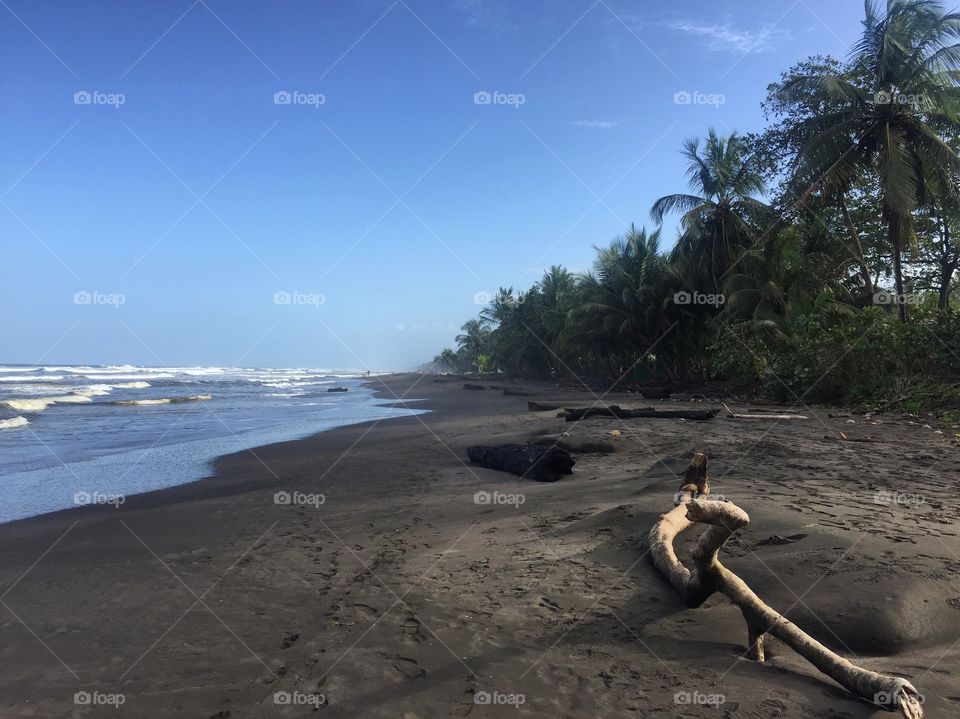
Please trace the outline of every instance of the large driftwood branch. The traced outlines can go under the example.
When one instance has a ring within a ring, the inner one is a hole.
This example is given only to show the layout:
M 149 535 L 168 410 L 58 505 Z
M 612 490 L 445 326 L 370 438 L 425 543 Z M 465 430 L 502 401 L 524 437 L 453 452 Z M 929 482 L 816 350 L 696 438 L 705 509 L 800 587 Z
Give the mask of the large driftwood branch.
M 855 695 L 889 710 L 900 710 L 906 719 L 923 719 L 920 693 L 906 679 L 884 675 L 859 667 L 830 650 L 766 604 L 735 574 L 722 565 L 718 558 L 719 552 L 732 534 L 750 522 L 745 511 L 730 502 L 708 500 L 710 488 L 707 476 L 707 457 L 697 452 L 687 469 L 683 483 L 675 497 L 675 507 L 661 516 L 649 533 L 650 555 L 654 564 L 690 607 L 700 606 L 715 591 L 724 594 L 739 608 L 744 617 L 748 632 L 748 657 L 759 662 L 764 661 L 764 634 L 771 634 L 785 643 L 823 672 Z M 673 545 L 676 537 L 695 523 L 708 525 L 691 554 L 695 568 L 691 571 L 678 560 Z
M 656 410 L 651 408 L 639 409 L 624 409 L 616 405 L 605 407 L 591 407 L 580 409 L 571 409 L 565 417 L 566 421 L 570 422 L 597 416 L 623 419 L 634 418 L 667 418 L 674 419 L 678 418 L 702 421 L 711 419 L 718 413 L 720 409 L 688 410 Z

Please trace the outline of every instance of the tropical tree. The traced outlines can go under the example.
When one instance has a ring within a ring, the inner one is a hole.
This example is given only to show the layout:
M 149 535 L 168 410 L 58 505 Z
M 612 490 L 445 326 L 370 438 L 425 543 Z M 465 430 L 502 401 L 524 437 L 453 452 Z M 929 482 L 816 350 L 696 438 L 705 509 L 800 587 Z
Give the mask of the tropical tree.
M 887 241 L 892 251 L 894 281 L 901 320 L 906 320 L 902 258 L 903 248 L 914 244 L 916 238 L 913 215 L 931 186 L 942 192 L 957 192 L 952 177 L 960 166 L 960 159 L 931 126 L 935 122 L 956 122 L 960 96 L 956 81 L 960 60 L 960 15 L 945 12 L 937 0 L 888 0 L 883 14 L 872 0 L 866 0 L 862 36 L 855 46 L 851 61 L 860 79 L 828 74 L 816 79 L 825 92 L 841 105 L 838 109 L 811 117 L 801 125 L 803 133 L 810 138 L 800 153 L 795 175 L 806 188 L 804 197 L 821 191 L 830 194 L 843 191 L 863 172 L 875 173 L 879 178 L 882 216 L 886 225 Z
M 740 254 L 760 239 L 764 230 L 769 230 L 774 217 L 770 207 L 754 196 L 764 192 L 764 183 L 760 173 L 748 156 L 747 147 L 742 137 L 735 133 L 721 138 L 711 127 L 702 148 L 699 139 L 686 140 L 682 153 L 687 161 L 687 176 L 692 193 L 667 195 L 657 200 L 651 210 L 651 218 L 660 225 L 669 213 L 681 212 L 681 235 L 670 257 L 685 268 L 685 280 L 693 286 L 710 288 L 717 293 L 726 275 L 735 265 Z
M 481 364 L 485 365 L 490 336 L 490 330 L 481 319 L 471 319 L 461 327 L 462 333 L 457 335 L 455 339 L 461 352 L 467 357 L 471 366 L 481 371 Z

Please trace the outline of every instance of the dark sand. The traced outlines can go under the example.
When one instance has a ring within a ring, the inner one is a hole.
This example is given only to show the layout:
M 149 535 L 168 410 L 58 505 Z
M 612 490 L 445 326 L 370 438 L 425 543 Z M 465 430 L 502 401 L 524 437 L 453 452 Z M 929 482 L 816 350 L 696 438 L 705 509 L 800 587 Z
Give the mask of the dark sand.
M 659 513 L 671 507 L 679 473 L 697 449 L 710 455 L 713 492 L 739 503 L 753 519 L 722 555 L 769 602 L 829 646 L 870 668 L 907 677 L 925 694 L 928 717 L 960 716 L 960 516 L 955 429 L 936 431 L 893 416 L 851 423 L 817 407 L 806 421 L 588 419 L 576 425 L 526 409 L 527 398 L 461 389 L 463 380 L 397 375 L 384 381 L 384 397 L 405 394 L 434 413 L 344 428 L 220 459 L 215 478 L 130 499 L 121 509 L 87 507 L 1 526 L 0 717 L 275 717 L 298 716 L 367 717 L 678 717 L 858 719 L 893 716 L 855 699 L 772 638 L 765 666 L 743 660 L 745 630 L 739 612 L 718 595 L 696 610 L 684 608 L 643 557 L 643 538 Z M 555 484 L 539 484 L 464 464 L 467 444 L 513 441 L 568 430 L 577 438 L 612 441 L 616 454 L 578 456 L 574 474 Z M 593 395 L 527 386 L 539 401 L 587 405 Z M 324 493 L 320 507 L 274 504 L 275 491 Z M 475 504 L 477 491 L 523 494 L 522 506 Z M 75 692 L 100 692 L 95 702 L 122 693 L 122 707 L 75 705 Z M 631 406 L 662 405 L 614 393 L 603 401 Z M 326 705 L 277 705 L 277 691 L 303 703 L 325 696 Z M 906 493 L 891 504 L 876 504 L 876 491 Z M 678 703 L 698 692 L 720 706 Z M 876 442 L 842 443 L 831 438 L 842 432 Z M 670 402 L 662 406 L 704 408 L 706 403 Z M 796 539 L 790 544 L 763 543 L 774 535 Z M 475 703 L 496 692 L 497 705 Z

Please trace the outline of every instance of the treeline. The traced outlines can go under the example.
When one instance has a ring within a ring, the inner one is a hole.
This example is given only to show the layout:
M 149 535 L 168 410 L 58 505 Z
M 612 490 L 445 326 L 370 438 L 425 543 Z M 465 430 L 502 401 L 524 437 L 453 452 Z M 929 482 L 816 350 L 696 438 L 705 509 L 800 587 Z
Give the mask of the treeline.
M 960 406 L 960 318 L 955 299 L 960 253 L 956 232 L 960 219 L 960 18 L 932 0 L 888 0 L 883 12 L 867 0 L 862 36 L 845 62 L 819 55 L 795 65 L 770 86 L 762 109 L 768 126 L 760 133 L 719 135 L 711 129 L 705 139 L 687 141 L 682 149 L 690 190 L 658 199 L 649 212 L 656 231 L 634 227 L 597 252 L 592 270 L 578 276 L 556 265 L 526 292 L 503 287 L 457 337 L 458 348 L 443 350 L 434 363 L 453 372 L 494 371 L 530 378 L 568 377 L 601 384 L 644 379 L 667 381 L 725 380 L 735 389 L 788 401 L 841 401 L 910 409 Z M 661 227 L 666 216 L 680 215 L 679 236 L 671 251 L 662 250 Z

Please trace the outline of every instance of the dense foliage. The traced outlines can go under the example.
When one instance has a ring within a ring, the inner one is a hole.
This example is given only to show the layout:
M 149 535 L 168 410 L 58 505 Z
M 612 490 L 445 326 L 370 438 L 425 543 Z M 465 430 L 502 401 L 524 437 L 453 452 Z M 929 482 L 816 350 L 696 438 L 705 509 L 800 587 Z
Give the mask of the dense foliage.
M 459 372 L 492 371 L 530 378 L 569 378 L 608 386 L 626 380 L 653 379 L 672 383 L 722 379 L 735 389 L 788 401 L 845 401 L 909 409 L 960 406 L 960 315 L 955 302 L 960 251 L 955 229 L 960 219 L 960 14 L 946 13 L 935 0 L 887 0 L 883 11 L 867 0 L 862 35 L 845 62 L 819 55 L 793 66 L 769 87 L 763 110 L 769 126 L 754 134 L 721 136 L 711 129 L 704 140 L 687 140 L 682 150 L 689 182 L 689 191 L 660 197 L 649 211 L 657 231 L 632 227 L 606 247 L 598 247 L 593 269 L 579 276 L 554 265 L 526 292 L 504 287 L 457 338 L 458 350 L 446 349 L 434 359 L 438 366 Z M 679 213 L 679 235 L 672 250 L 662 250 L 662 222 Z

